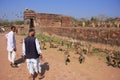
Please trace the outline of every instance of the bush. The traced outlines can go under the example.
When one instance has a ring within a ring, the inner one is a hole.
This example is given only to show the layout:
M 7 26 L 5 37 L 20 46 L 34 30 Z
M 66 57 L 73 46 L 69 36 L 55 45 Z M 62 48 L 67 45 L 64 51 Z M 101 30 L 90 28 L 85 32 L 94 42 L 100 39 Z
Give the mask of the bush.
M 61 44 L 62 40 L 64 44 L 65 45 L 69 48 L 71 46 L 71 42 L 65 40 L 63 41 L 62 39 L 54 37 L 47 36 L 43 34 L 37 34 L 36 36 L 40 41 L 44 40 L 43 41 L 47 42 L 51 41 L 57 44 Z

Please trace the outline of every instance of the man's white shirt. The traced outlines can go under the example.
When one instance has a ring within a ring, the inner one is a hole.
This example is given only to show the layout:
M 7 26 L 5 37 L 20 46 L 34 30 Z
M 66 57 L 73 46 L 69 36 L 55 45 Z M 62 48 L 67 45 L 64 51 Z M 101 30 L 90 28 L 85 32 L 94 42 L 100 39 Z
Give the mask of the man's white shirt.
M 13 51 L 14 48 L 16 48 L 16 41 L 15 36 L 13 31 L 10 31 L 9 33 L 4 36 L 7 38 L 7 50 L 9 51 Z

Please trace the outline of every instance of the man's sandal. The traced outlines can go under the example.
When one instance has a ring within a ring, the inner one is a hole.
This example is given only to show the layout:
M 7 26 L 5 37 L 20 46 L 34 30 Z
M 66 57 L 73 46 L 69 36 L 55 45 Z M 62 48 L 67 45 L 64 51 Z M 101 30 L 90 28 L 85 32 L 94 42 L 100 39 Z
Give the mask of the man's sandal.
M 39 80 L 43 79 L 45 76 L 40 76 L 42 77 L 38 77 Z

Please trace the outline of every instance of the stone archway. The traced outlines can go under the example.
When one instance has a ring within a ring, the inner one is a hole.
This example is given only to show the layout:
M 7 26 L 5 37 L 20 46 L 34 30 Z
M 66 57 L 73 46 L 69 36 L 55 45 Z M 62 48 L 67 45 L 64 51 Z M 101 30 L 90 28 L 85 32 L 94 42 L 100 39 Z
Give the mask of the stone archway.
M 27 30 L 29 30 L 31 28 L 35 28 L 34 22 L 36 17 L 36 15 L 35 11 L 26 9 L 24 12 L 24 22 L 28 22 L 27 23 L 28 26 L 24 28 Z
M 34 19 L 30 19 L 30 23 L 29 28 L 34 28 L 35 27 L 34 24 Z

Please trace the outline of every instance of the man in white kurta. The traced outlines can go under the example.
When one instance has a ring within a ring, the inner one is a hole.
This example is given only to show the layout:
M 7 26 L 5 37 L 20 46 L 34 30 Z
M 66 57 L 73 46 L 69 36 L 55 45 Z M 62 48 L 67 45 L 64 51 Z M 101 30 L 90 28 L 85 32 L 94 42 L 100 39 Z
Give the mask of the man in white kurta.
M 40 60 L 39 57 L 42 58 L 42 53 L 41 55 L 42 51 L 41 53 L 39 42 L 38 39 L 34 37 L 35 33 L 34 29 L 30 29 L 29 32 L 28 38 L 27 36 L 25 39 L 24 38 L 22 49 L 24 57 L 25 55 L 28 71 L 29 69 L 30 77 L 28 78 L 33 78 L 35 72 L 38 73 L 40 79 L 42 77 L 41 74 Z
M 17 27 L 13 26 L 11 27 L 11 31 L 5 35 L 5 36 L 7 40 L 7 44 L 8 58 L 9 62 L 10 60 L 10 64 L 13 68 L 13 66 L 16 67 L 15 61 L 16 53 L 16 41 L 14 32 L 16 32 L 16 28 Z

